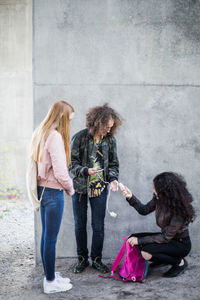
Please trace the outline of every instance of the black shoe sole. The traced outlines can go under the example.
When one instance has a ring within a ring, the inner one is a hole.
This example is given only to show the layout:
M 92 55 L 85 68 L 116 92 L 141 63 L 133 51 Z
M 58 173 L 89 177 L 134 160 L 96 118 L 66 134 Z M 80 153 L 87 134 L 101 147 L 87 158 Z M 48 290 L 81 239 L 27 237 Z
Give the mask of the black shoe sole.
M 103 274 L 105 274 L 110 272 L 109 269 L 105 270 L 100 269 L 102 268 L 97 267 L 94 265 L 92 265 L 92 269 L 93 268 Z
M 185 268 L 179 272 L 175 274 L 169 274 L 165 273 L 164 272 L 163 277 L 168 278 L 173 278 L 178 276 L 184 273 L 185 272 Z
M 76 270 L 76 266 L 73 271 L 76 275 L 77 274 L 82 273 L 89 265 L 89 261 L 82 269 L 78 270 Z
M 163 277 L 170 278 L 176 277 L 184 273 L 188 266 L 187 260 L 186 262 L 184 259 L 184 263 L 183 268 L 179 269 L 181 270 L 174 271 L 174 274 L 172 270 L 170 273 L 170 270 L 163 274 Z

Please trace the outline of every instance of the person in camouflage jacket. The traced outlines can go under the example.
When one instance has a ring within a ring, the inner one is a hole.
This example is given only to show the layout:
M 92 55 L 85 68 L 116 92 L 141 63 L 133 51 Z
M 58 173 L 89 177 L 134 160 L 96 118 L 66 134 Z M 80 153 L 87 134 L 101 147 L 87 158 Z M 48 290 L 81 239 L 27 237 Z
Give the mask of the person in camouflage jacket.
M 88 169 L 93 168 L 92 161 L 90 158 L 91 154 L 97 149 L 97 145 L 95 144 L 92 136 L 87 128 L 75 134 L 72 140 L 71 155 L 71 165 L 70 170 L 73 177 L 74 187 L 76 192 L 82 194 L 87 194 L 89 189 L 88 182 Z M 104 159 L 103 160 L 104 177 L 105 181 L 111 182 L 118 179 L 119 169 L 119 164 L 117 154 L 116 139 L 113 137 L 108 135 L 103 138 L 102 143 L 102 150 Z
M 109 271 L 106 265 L 101 262 L 104 237 L 104 221 L 106 208 L 107 190 L 107 183 L 110 183 L 110 189 L 117 192 L 118 186 L 119 160 L 118 162 L 116 140 L 114 136 L 115 133 L 122 123 L 121 118 L 118 113 L 106 104 L 103 105 L 91 108 L 86 116 L 86 129 L 81 130 L 73 136 L 71 146 L 71 164 L 70 169 L 73 179 L 75 193 L 72 197 L 73 210 L 75 223 L 75 231 L 77 247 L 78 262 L 74 270 L 75 273 L 81 273 L 89 264 L 88 258 L 87 237 L 87 203 L 90 202 L 91 209 L 92 225 L 93 232 L 91 249 L 92 267 L 103 273 L 105 273 Z

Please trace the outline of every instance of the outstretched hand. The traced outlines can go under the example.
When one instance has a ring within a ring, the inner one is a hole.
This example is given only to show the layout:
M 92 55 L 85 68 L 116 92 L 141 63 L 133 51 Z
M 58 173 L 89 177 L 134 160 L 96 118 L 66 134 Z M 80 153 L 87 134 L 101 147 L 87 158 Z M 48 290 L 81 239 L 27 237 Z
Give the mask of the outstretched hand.
M 130 190 L 127 186 L 123 186 L 123 188 L 120 188 L 121 192 L 122 192 L 123 196 L 129 199 L 132 197 L 132 192 Z

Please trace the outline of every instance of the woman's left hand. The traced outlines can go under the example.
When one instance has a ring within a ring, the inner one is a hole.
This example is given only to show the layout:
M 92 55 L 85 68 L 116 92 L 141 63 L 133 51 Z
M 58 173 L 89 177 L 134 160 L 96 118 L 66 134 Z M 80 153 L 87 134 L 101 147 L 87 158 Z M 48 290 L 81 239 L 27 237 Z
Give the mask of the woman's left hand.
M 68 190 L 66 191 L 67 195 L 71 196 L 74 195 L 75 191 L 74 188 L 69 191 Z
M 130 244 L 131 246 L 138 245 L 138 238 L 133 236 L 134 237 L 131 237 L 127 240 Z

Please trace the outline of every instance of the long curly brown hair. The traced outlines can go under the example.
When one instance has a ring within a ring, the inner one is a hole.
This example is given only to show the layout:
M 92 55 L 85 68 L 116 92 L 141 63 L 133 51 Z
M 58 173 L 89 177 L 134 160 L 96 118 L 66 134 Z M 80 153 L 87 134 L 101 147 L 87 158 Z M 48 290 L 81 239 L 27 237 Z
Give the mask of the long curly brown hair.
M 193 221 L 195 217 L 195 213 L 192 204 L 193 198 L 187 188 L 186 183 L 183 177 L 177 173 L 169 172 L 164 172 L 158 175 L 153 179 L 154 186 L 158 196 L 159 205 L 165 206 L 167 210 L 171 211 L 171 215 L 177 215 L 183 217 L 186 223 L 194 222 Z
M 122 124 L 122 119 L 120 115 L 106 103 L 102 106 L 97 106 L 90 109 L 86 115 L 86 127 L 88 128 L 91 135 L 94 136 L 100 132 L 101 130 L 107 126 L 109 120 L 112 119 L 114 120 L 114 124 L 109 133 L 112 137 L 113 136 Z

